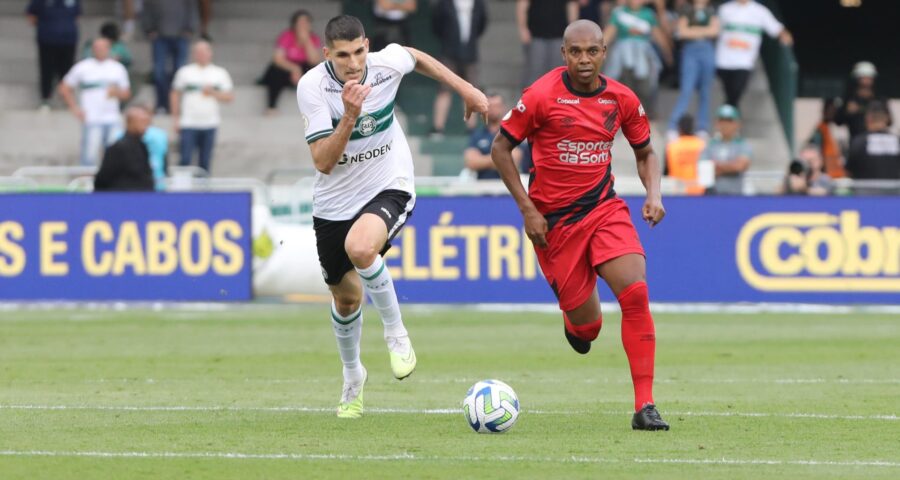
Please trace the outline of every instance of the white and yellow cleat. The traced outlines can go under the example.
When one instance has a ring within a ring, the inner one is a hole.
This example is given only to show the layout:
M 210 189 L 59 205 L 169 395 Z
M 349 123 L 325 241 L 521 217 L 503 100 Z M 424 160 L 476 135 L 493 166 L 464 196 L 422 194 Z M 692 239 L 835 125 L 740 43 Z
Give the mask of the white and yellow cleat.
M 403 380 L 413 373 L 416 367 L 417 361 L 415 353 L 408 336 L 400 337 L 386 337 L 390 358 L 391 368 L 394 376 L 399 380 Z
M 363 392 L 364 386 L 367 380 L 367 372 L 363 366 L 363 377 L 362 381 L 355 383 L 344 382 L 342 392 L 341 400 L 337 410 L 337 418 L 360 418 L 363 413 L 363 401 L 364 403 Z

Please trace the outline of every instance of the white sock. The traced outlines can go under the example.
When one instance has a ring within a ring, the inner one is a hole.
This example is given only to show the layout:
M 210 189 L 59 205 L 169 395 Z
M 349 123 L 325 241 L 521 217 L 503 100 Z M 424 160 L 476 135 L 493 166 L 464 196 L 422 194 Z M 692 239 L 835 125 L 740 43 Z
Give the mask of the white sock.
M 394 285 L 388 269 L 385 265 L 381 256 L 377 256 L 375 262 L 367 268 L 357 270 L 370 297 L 374 306 L 379 312 L 383 321 L 385 337 L 401 337 L 409 335 L 403 323 Z
M 360 359 L 360 343 L 363 318 L 361 308 L 345 317 L 339 314 L 333 301 L 331 311 L 332 324 L 343 366 L 343 375 L 346 382 L 357 382 L 362 381 L 364 374 Z

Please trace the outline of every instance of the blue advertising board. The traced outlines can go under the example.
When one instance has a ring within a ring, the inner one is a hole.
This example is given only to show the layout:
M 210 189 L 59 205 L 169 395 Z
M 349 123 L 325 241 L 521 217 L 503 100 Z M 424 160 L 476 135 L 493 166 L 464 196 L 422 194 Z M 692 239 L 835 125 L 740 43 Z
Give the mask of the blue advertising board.
M 662 223 L 651 230 L 638 216 L 644 198 L 625 198 L 648 257 L 648 281 L 653 302 L 774 302 L 900 304 L 900 197 L 671 197 L 664 199 L 668 214 Z M 386 256 L 402 301 L 431 303 L 522 302 L 533 303 L 556 302 L 540 271 L 532 246 L 522 230 L 522 218 L 510 197 L 420 197 L 409 223 L 394 241 L 394 247 Z M 601 300 L 616 300 L 601 281 Z
M 93 194 L 18 194 L 0 195 L 0 300 L 124 300 L 231 301 L 249 300 L 252 296 L 251 273 L 250 193 L 97 193 Z

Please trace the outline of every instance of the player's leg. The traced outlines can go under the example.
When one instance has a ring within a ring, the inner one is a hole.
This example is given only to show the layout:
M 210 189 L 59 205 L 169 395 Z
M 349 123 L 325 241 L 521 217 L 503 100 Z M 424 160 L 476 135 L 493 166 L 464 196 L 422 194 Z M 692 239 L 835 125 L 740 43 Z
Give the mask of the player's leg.
M 596 278 L 594 277 L 593 282 L 595 286 L 587 300 L 573 310 L 567 310 L 563 312 L 566 339 L 575 351 L 582 354 L 586 354 L 590 350 L 591 342 L 597 338 L 602 326 L 602 316 L 599 298 L 596 288 Z
M 589 246 L 590 236 L 580 231 L 585 225 L 575 224 L 558 226 L 551 230 L 547 236 L 548 248 L 535 248 L 539 263 L 547 281 L 557 298 L 560 308 L 563 312 L 565 338 L 576 352 L 586 354 L 590 349 L 591 343 L 597 336 L 601 326 L 600 307 L 596 287 L 597 276 L 591 264 L 586 261 L 586 253 Z
M 363 319 L 361 306 L 362 300 L 362 287 L 358 276 L 351 270 L 346 272 L 338 285 L 329 285 L 333 299 L 331 314 L 332 325 L 343 366 L 343 384 L 342 393 L 337 415 L 342 418 L 359 418 L 363 412 L 363 388 L 367 378 L 367 372 L 360 360 L 360 344 Z
M 367 293 L 381 316 L 384 328 L 384 337 L 389 349 L 392 370 L 395 377 L 402 380 L 412 373 L 416 365 L 416 357 L 403 321 L 396 292 L 390 273 L 381 256 L 390 239 L 404 223 L 411 208 L 408 194 L 397 191 L 387 191 L 380 194 L 364 208 L 361 216 L 353 223 L 344 244 L 347 254 L 360 277 Z
M 337 415 L 343 418 L 357 418 L 363 414 L 363 400 L 362 391 L 366 378 L 366 371 L 360 360 L 360 342 L 363 319 L 361 307 L 362 299 L 362 287 L 352 265 L 343 248 L 343 244 L 351 225 L 351 221 L 332 221 L 314 218 L 314 226 L 318 255 L 324 278 L 332 294 L 333 300 L 329 317 L 331 321 L 343 367 L 343 387 Z
M 622 341 L 629 363 L 634 387 L 635 401 L 635 414 L 631 426 L 636 429 L 657 430 L 668 430 L 669 426 L 661 418 L 656 410 L 652 394 L 655 358 L 655 327 L 649 308 L 648 288 L 646 282 L 646 263 L 644 255 L 631 253 L 614 258 L 599 265 L 597 269 L 599 275 L 604 279 L 618 299 L 622 313 L 621 331 Z

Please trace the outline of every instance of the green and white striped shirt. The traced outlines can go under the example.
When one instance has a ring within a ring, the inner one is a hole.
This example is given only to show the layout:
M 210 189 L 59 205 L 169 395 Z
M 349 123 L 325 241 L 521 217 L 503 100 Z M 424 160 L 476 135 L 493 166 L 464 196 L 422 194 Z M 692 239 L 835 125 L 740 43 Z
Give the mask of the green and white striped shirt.
M 409 51 L 397 44 L 390 44 L 381 51 L 368 54 L 366 62 L 366 69 L 361 83 L 369 85 L 372 89 L 366 99 L 342 158 L 328 176 L 317 171 L 314 189 L 313 216 L 329 220 L 349 220 L 367 203 L 379 193 L 388 189 L 403 190 L 415 196 L 412 158 L 405 135 L 394 116 L 394 104 L 401 78 L 415 69 L 415 59 Z M 343 83 L 337 77 L 330 62 L 325 61 L 303 75 L 297 89 L 298 104 L 303 118 L 305 140 L 311 143 L 331 135 L 344 113 L 342 98 Z

